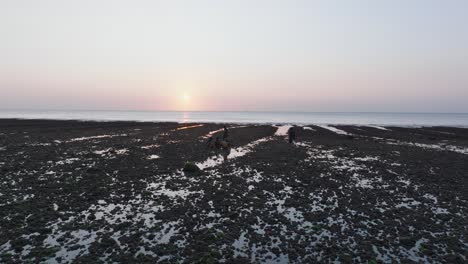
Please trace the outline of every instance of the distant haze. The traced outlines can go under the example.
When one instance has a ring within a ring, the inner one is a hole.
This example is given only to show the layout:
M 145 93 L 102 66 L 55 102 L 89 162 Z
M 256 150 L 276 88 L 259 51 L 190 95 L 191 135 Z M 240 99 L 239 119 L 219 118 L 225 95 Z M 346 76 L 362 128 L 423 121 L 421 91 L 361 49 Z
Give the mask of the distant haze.
M 386 1 L 366 0 L 325 0 L 321 1 L 305 0 L 196 0 L 127 0 L 1 0 L 0 8 L 0 109 L 188 110 L 243 111 L 354 111 L 397 112 L 468 112 L 468 0 L 391 0 Z

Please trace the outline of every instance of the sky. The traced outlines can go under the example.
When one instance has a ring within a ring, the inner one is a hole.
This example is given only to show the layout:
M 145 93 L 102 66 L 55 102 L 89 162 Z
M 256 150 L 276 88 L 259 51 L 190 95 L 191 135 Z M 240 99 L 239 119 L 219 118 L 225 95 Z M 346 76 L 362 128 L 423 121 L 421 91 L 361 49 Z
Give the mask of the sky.
M 45 109 L 245 111 L 379 112 L 468 112 L 468 0 L 353 0 L 190 0 L 79 0 L 0 0 L 0 109 Z

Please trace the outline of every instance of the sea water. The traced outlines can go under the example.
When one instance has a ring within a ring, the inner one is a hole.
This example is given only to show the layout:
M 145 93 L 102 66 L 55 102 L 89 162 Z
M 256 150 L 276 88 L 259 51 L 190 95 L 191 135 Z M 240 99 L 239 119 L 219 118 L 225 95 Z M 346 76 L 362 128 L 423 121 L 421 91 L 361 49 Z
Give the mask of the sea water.
M 31 119 L 79 120 L 110 121 L 140 121 L 189 123 L 194 122 L 231 123 L 258 123 L 281 124 L 343 124 L 366 125 L 415 126 L 447 126 L 468 127 L 468 113 L 386 113 L 330 112 L 225 112 L 203 111 L 107 111 L 60 110 L 0 110 L 0 118 Z

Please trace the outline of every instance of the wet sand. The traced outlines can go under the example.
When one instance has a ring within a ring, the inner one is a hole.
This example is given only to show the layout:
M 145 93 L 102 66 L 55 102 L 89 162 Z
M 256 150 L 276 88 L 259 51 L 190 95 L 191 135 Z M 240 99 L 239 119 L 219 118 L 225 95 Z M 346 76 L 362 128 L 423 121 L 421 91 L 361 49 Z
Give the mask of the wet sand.
M 224 263 L 327 263 L 335 261 L 339 263 L 468 263 L 468 129 L 448 127 L 425 127 L 419 128 L 352 126 L 314 126 L 295 127 L 298 141 L 294 144 L 288 143 L 284 134 L 288 127 L 265 125 L 231 125 L 230 136 L 234 146 L 227 163 L 222 163 L 220 153 L 207 149 L 205 143 L 208 135 L 221 136 L 222 124 L 199 124 L 25 120 L 0 120 L 0 263 L 32 262 L 67 263 L 73 262 Z M 204 169 L 200 173 L 184 173 L 182 169 L 186 161 L 192 161 Z

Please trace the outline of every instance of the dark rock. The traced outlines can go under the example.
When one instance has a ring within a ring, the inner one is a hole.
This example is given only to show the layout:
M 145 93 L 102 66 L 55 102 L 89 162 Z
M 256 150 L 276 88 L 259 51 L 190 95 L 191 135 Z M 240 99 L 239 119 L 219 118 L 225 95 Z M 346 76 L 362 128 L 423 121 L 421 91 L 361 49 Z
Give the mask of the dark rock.
M 96 218 L 95 214 L 90 214 L 87 219 L 90 221 L 92 221 L 96 220 Z
M 191 162 L 186 162 L 183 169 L 184 172 L 192 173 L 199 172 L 200 170 L 200 168 L 198 166 Z

